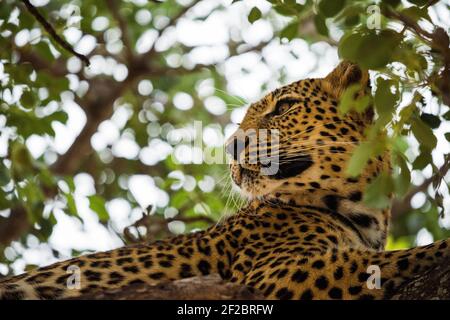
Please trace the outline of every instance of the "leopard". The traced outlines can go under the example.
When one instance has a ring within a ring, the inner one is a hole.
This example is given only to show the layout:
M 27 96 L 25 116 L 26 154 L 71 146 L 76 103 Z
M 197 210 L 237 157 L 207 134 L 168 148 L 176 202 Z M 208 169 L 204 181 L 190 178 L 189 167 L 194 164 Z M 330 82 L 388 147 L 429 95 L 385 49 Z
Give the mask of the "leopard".
M 325 77 L 300 80 L 274 90 L 255 103 L 251 103 L 237 131 L 226 142 L 224 147 L 230 158 L 229 167 L 232 181 L 249 201 L 242 208 L 206 229 L 146 243 L 133 244 L 109 251 L 84 255 L 0 280 L 0 299 L 57 299 L 76 298 L 88 293 L 122 288 L 138 283 L 151 286 L 179 279 L 218 273 L 224 280 L 245 285 L 269 299 L 334 299 L 345 300 L 368 299 L 389 299 L 406 282 L 418 277 L 420 272 L 426 271 L 450 257 L 450 239 L 408 249 L 385 251 L 391 209 L 372 208 L 364 200 L 364 190 L 380 173 L 391 169 L 388 153 L 369 160 L 361 173 L 355 177 L 347 174 L 349 160 L 357 146 L 367 140 L 367 130 L 374 121 L 376 114 L 370 105 L 364 112 L 340 112 L 339 104 L 349 86 L 358 85 L 358 97 L 370 94 L 370 78 L 368 72 L 352 62 L 342 61 Z M 276 141 L 248 139 L 237 132 L 262 129 L 277 133 Z M 69 286 L 74 266 L 79 272 L 79 286 Z M 251 155 L 257 153 L 258 148 L 266 150 L 270 157 L 255 159 Z M 268 159 L 278 166 L 268 165 Z M 277 170 L 264 170 L 274 166 Z

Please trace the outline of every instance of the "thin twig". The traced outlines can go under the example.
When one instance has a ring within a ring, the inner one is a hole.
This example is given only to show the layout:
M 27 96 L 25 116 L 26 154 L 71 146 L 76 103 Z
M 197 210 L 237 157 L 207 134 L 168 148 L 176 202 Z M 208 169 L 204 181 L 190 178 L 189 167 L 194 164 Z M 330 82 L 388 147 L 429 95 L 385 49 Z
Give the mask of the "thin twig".
M 81 60 L 88 66 L 90 65 L 89 59 L 84 55 L 76 52 L 70 44 L 59 36 L 56 32 L 52 25 L 48 22 L 46 20 L 40 13 L 37 8 L 32 5 L 29 0 L 22 0 L 28 10 L 37 20 L 54 40 L 64 49 L 77 57 Z
M 433 175 L 427 179 L 421 184 L 415 187 L 410 191 L 408 193 L 403 199 L 394 199 L 392 206 L 392 215 L 394 218 L 399 216 L 412 210 L 411 199 L 417 194 L 421 192 L 426 192 L 428 188 L 431 184 L 435 185 L 439 185 L 449 171 L 450 169 L 450 156 L 447 156 L 443 166 Z
M 425 41 L 428 43 L 430 43 L 432 39 L 432 34 L 425 30 L 420 27 L 414 20 L 409 17 L 405 15 L 392 10 L 388 8 L 383 9 L 383 13 L 386 17 L 400 21 L 405 25 L 403 26 L 414 32 Z

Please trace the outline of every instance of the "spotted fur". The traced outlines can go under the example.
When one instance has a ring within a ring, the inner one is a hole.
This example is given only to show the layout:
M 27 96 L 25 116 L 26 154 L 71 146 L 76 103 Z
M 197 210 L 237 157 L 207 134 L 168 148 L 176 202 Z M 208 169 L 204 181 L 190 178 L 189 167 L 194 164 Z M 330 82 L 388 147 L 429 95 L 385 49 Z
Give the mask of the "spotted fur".
M 361 95 L 367 91 L 368 75 L 353 64 L 342 62 L 327 78 L 302 80 L 276 90 L 258 102 L 251 105 L 241 125 L 240 129 L 255 129 L 280 130 L 279 145 L 266 145 L 267 149 L 279 155 L 279 171 L 271 175 L 261 174 L 264 163 L 246 161 L 256 147 L 249 141 L 241 141 L 237 133 L 230 138 L 227 148 L 235 160 L 231 163 L 231 174 L 234 181 L 251 200 L 248 205 L 219 224 L 202 231 L 147 244 L 140 244 L 71 259 L 0 281 L 0 297 L 4 299 L 55 299 L 78 296 L 82 293 L 121 287 L 133 283 L 155 283 L 217 272 L 228 281 L 243 283 L 259 290 L 269 299 L 376 299 L 389 298 L 396 288 L 422 271 L 447 259 L 450 253 L 449 240 L 445 240 L 422 247 L 398 251 L 384 251 L 390 211 L 368 208 L 362 201 L 363 190 L 381 171 L 389 169 L 389 160 L 386 156 L 371 160 L 359 178 L 348 178 L 344 172 L 353 148 L 364 139 L 364 132 L 373 115 L 371 109 L 362 114 L 350 113 L 342 116 L 336 108 L 342 92 L 351 84 L 361 83 Z M 81 271 L 81 289 L 69 288 L 74 265 Z M 381 288 L 371 288 L 371 269 L 373 265 L 381 271 Z

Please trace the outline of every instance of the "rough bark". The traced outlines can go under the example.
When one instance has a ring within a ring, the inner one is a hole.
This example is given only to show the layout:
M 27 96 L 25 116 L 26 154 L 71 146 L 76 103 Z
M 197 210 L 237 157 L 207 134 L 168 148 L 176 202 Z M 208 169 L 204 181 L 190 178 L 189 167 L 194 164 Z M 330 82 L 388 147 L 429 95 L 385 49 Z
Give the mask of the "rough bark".
M 117 300 L 249 300 L 264 299 L 260 293 L 255 292 L 250 288 L 246 286 L 233 283 L 228 283 L 221 279 L 219 275 L 215 274 L 206 276 L 189 278 L 163 283 L 153 286 L 145 284 L 132 284 L 120 289 L 97 292 L 93 292 L 83 295 L 76 299 Z
M 450 259 L 447 259 L 445 262 L 433 268 L 426 272 L 419 273 L 416 279 L 403 285 L 393 297 L 394 300 L 450 300 Z
M 219 275 L 215 274 L 207 276 L 188 278 L 171 282 L 167 282 L 153 286 L 142 284 L 133 284 L 120 289 L 111 290 L 99 292 L 91 292 L 76 299 L 113 300 L 260 300 L 264 298 L 260 292 L 244 285 L 229 283 L 221 279 Z M 392 297 L 393 300 L 450 300 L 450 260 L 426 272 L 419 273 L 415 279 L 404 284 Z

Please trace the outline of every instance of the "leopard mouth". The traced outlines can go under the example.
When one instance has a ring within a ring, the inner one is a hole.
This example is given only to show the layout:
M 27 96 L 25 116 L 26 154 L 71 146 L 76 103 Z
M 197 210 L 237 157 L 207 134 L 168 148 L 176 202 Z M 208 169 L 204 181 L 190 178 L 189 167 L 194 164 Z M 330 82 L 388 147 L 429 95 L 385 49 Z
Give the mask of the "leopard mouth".
M 302 154 L 290 159 L 287 162 L 282 159 L 275 165 L 265 166 L 261 165 L 259 171 L 248 169 L 237 163 L 232 165 L 236 167 L 233 171 L 232 178 L 236 185 L 240 187 L 250 186 L 253 183 L 259 178 L 265 177 L 271 180 L 281 180 L 291 178 L 299 175 L 312 166 L 314 163 L 311 156 L 307 154 Z
M 253 199 L 257 197 L 260 197 L 272 192 L 279 184 L 276 180 L 268 180 L 266 176 L 257 171 L 248 169 L 238 164 L 234 164 L 232 172 L 232 179 L 235 185 L 240 189 L 240 193 L 244 196 L 250 199 Z
M 313 161 L 311 156 L 307 154 L 300 154 L 294 158 L 288 159 L 290 160 L 284 163 L 283 158 L 280 158 L 280 164 L 275 173 L 269 177 L 276 180 L 285 179 L 300 175 L 302 173 L 313 165 Z
M 256 178 L 259 176 L 259 173 L 255 171 L 248 169 L 245 168 L 238 164 L 236 164 L 237 168 L 238 169 L 234 172 L 236 173 L 232 175 L 233 180 L 236 185 L 240 187 L 242 186 L 251 184 L 254 180 Z

